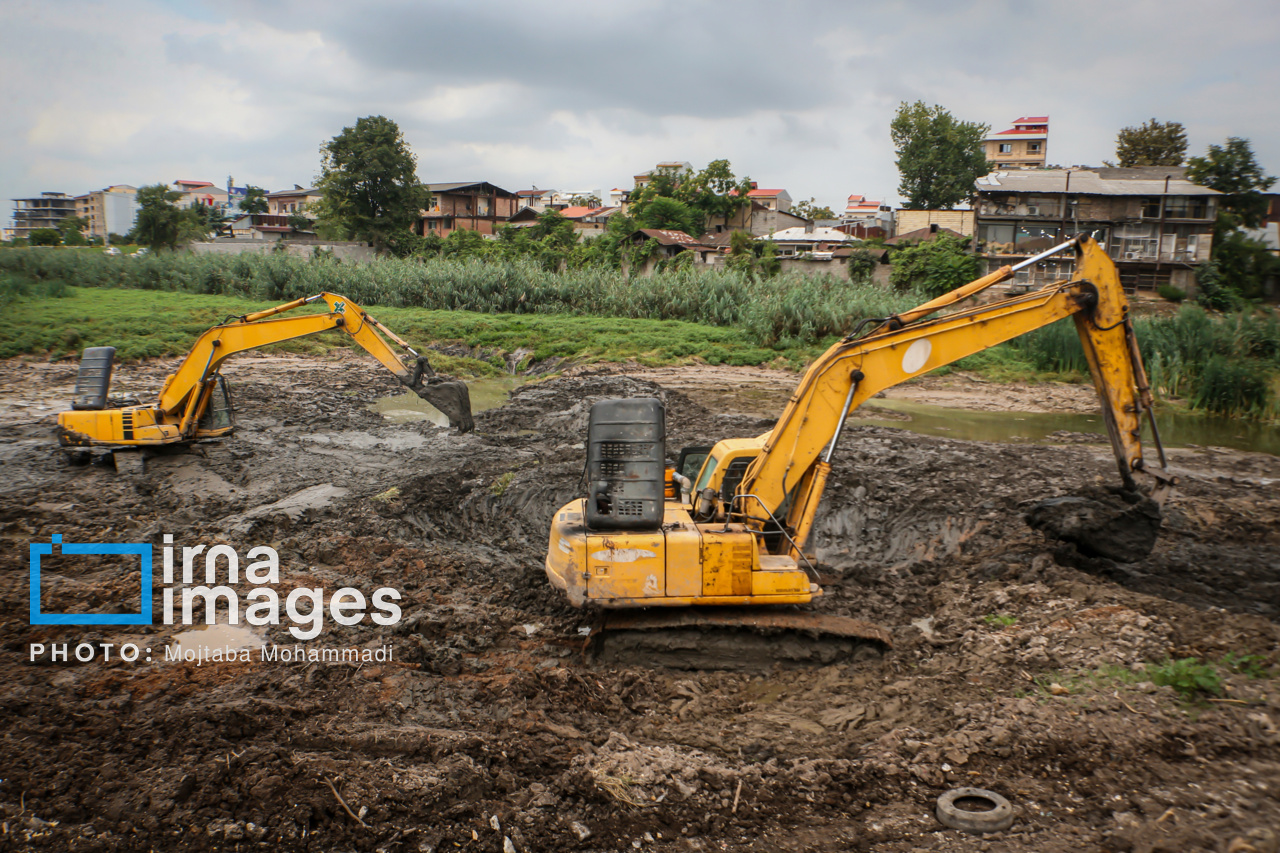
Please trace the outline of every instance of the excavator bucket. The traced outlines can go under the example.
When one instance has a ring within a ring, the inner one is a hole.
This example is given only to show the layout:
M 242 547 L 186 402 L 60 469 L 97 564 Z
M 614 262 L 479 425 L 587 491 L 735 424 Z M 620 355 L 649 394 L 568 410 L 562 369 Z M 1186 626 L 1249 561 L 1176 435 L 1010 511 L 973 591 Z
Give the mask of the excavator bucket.
M 474 426 L 468 388 L 464 382 L 455 380 L 448 380 L 432 377 L 417 385 L 411 386 L 415 393 L 447 416 L 451 425 L 463 433 L 472 431 Z

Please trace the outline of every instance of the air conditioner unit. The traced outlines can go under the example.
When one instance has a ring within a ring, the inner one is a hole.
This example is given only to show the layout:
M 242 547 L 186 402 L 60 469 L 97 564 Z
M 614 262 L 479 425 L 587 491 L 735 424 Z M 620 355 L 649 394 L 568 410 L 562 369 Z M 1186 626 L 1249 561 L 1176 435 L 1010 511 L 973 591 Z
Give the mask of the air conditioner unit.
M 1142 253 L 1135 251 L 1128 252 L 1124 252 L 1124 256 L 1126 260 L 1136 260 L 1142 258 Z
M 1040 208 L 1037 206 L 1027 206 L 1027 215 L 1032 216 L 1040 216 Z

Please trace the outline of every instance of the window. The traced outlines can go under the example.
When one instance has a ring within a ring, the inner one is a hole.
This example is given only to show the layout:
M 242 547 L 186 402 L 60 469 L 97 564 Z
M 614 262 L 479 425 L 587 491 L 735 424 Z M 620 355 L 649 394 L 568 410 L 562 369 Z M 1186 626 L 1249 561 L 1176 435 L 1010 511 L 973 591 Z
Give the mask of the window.
M 1000 143 L 998 149 L 1000 154 L 1008 154 L 1012 153 L 1012 143 Z
M 1029 153 L 1038 153 L 1041 149 L 1041 142 L 1027 142 L 1027 149 Z
M 1205 219 L 1208 215 L 1208 203 L 1204 197 L 1168 197 L 1165 202 L 1165 215 L 1169 218 Z
M 1156 219 L 1160 218 L 1161 204 L 1160 198 L 1145 198 L 1142 202 L 1142 211 L 1141 216 L 1145 219 Z

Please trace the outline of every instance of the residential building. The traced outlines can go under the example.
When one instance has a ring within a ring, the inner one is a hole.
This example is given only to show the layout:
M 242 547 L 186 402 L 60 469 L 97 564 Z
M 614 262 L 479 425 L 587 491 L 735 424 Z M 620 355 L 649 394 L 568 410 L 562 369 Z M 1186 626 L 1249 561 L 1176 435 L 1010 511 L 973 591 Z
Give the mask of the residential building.
M 107 238 L 109 234 L 126 235 L 133 228 L 139 208 L 137 200 L 137 188 L 130 185 L 115 185 L 76 197 L 77 215 L 88 222 L 84 233 L 91 238 Z
M 657 163 L 655 168 L 638 174 L 634 176 L 635 191 L 641 189 L 649 183 L 654 173 L 658 172 L 667 173 L 677 177 L 693 173 L 692 164 L 686 161 L 665 161 Z
M 977 248 L 988 260 L 989 270 L 1044 251 L 1082 231 L 1094 237 L 1118 266 L 1122 281 L 1128 289 L 1153 289 L 1168 283 L 1190 292 L 1195 291 L 1195 267 L 1209 260 L 1219 193 L 1186 180 L 1184 167 L 1090 168 L 995 172 L 977 180 Z M 1073 258 L 1049 259 L 1018 274 L 1019 280 L 1032 283 L 1068 277 Z
M 1012 128 L 991 134 L 983 141 L 986 159 L 998 169 L 1022 169 L 1043 168 L 1046 164 L 1049 116 L 1029 116 L 1016 119 Z
M 15 238 L 28 238 L 33 230 L 45 228 L 57 228 L 63 218 L 76 214 L 77 207 L 75 198 L 60 192 L 42 192 L 38 198 L 13 199 L 13 233 Z
M 814 260 L 832 260 L 834 251 L 856 240 L 849 234 L 835 228 L 809 225 L 808 227 L 793 227 L 781 230 L 761 238 L 773 242 L 779 258 L 788 258 L 804 256 Z
M 278 241 L 285 240 L 310 239 L 315 237 L 314 232 L 307 230 L 297 230 L 288 222 L 292 212 L 281 214 L 241 214 L 219 229 L 221 233 L 235 239 L 244 239 Z
M 606 230 L 609 218 L 621 211 L 618 207 L 599 207 L 573 206 L 559 209 L 559 214 L 572 223 L 579 240 L 602 235 Z M 540 212 L 530 206 L 524 206 L 504 224 L 515 227 L 531 227 L 536 225 L 545 210 Z
M 445 236 L 455 230 L 464 229 L 492 235 L 519 210 L 520 202 L 517 194 L 486 182 L 450 182 L 427 184 L 432 196 L 429 208 L 423 212 L 416 231 L 421 235 L 434 234 Z
M 564 208 L 559 211 L 561 215 L 572 222 L 580 240 L 603 235 L 612 216 L 620 212 L 620 208 L 614 207 L 599 207 L 573 206 Z
M 748 197 L 764 206 L 766 209 L 786 212 L 790 211 L 792 204 L 792 198 L 785 189 L 762 189 L 756 188 L 753 183 L 753 187 L 748 193 Z
M 664 229 L 639 229 L 631 235 L 631 242 L 637 247 L 651 241 L 657 242 L 657 251 L 646 259 L 642 267 L 637 270 L 625 269 L 626 272 L 638 275 L 649 275 L 660 261 L 672 258 L 684 252 L 694 252 L 694 263 L 703 264 L 713 264 L 719 251 L 716 247 L 708 245 L 683 231 Z
M 881 229 L 881 236 L 893 236 L 896 218 L 892 207 L 882 201 L 874 200 L 858 194 L 851 194 L 848 198 L 846 207 L 839 218 L 839 225 L 859 229 L 865 232 L 876 228 Z M 851 229 L 848 233 L 855 233 Z
M 530 208 L 539 213 L 547 209 L 552 203 L 557 194 L 554 189 L 542 190 L 534 187 L 527 190 L 521 190 L 516 193 L 520 206 Z
M 756 199 L 751 199 L 750 204 L 743 207 L 728 217 L 716 216 L 709 217 L 707 223 L 707 235 L 724 235 L 727 246 L 728 234 L 734 231 L 747 231 L 754 237 L 762 237 L 784 229 L 812 225 L 810 220 L 786 210 L 781 210 Z
M 298 212 L 305 212 L 306 206 L 321 201 L 323 196 L 321 191 L 314 187 L 304 188 L 299 185 L 295 184 L 294 189 L 270 193 L 265 196 L 268 203 L 268 214 L 283 216 Z
M 189 208 L 198 203 L 225 211 L 228 206 L 229 196 L 227 190 L 206 181 L 182 180 L 173 181 L 172 187 L 181 194 L 180 198 L 175 202 L 179 208 Z

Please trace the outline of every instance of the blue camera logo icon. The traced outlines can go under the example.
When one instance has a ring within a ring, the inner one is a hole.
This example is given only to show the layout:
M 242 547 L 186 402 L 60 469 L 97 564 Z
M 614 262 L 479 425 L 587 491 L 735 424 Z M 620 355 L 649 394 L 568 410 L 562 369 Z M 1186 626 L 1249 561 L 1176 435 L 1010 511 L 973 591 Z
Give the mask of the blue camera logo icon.
M 54 534 L 49 544 L 35 543 L 30 544 L 30 623 L 35 625 L 152 625 L 152 545 L 144 543 L 63 543 L 61 534 Z M 140 559 L 140 590 L 141 612 L 117 614 L 44 613 L 41 609 L 41 557 L 53 555 L 53 545 L 59 545 L 63 555 L 137 555 Z

